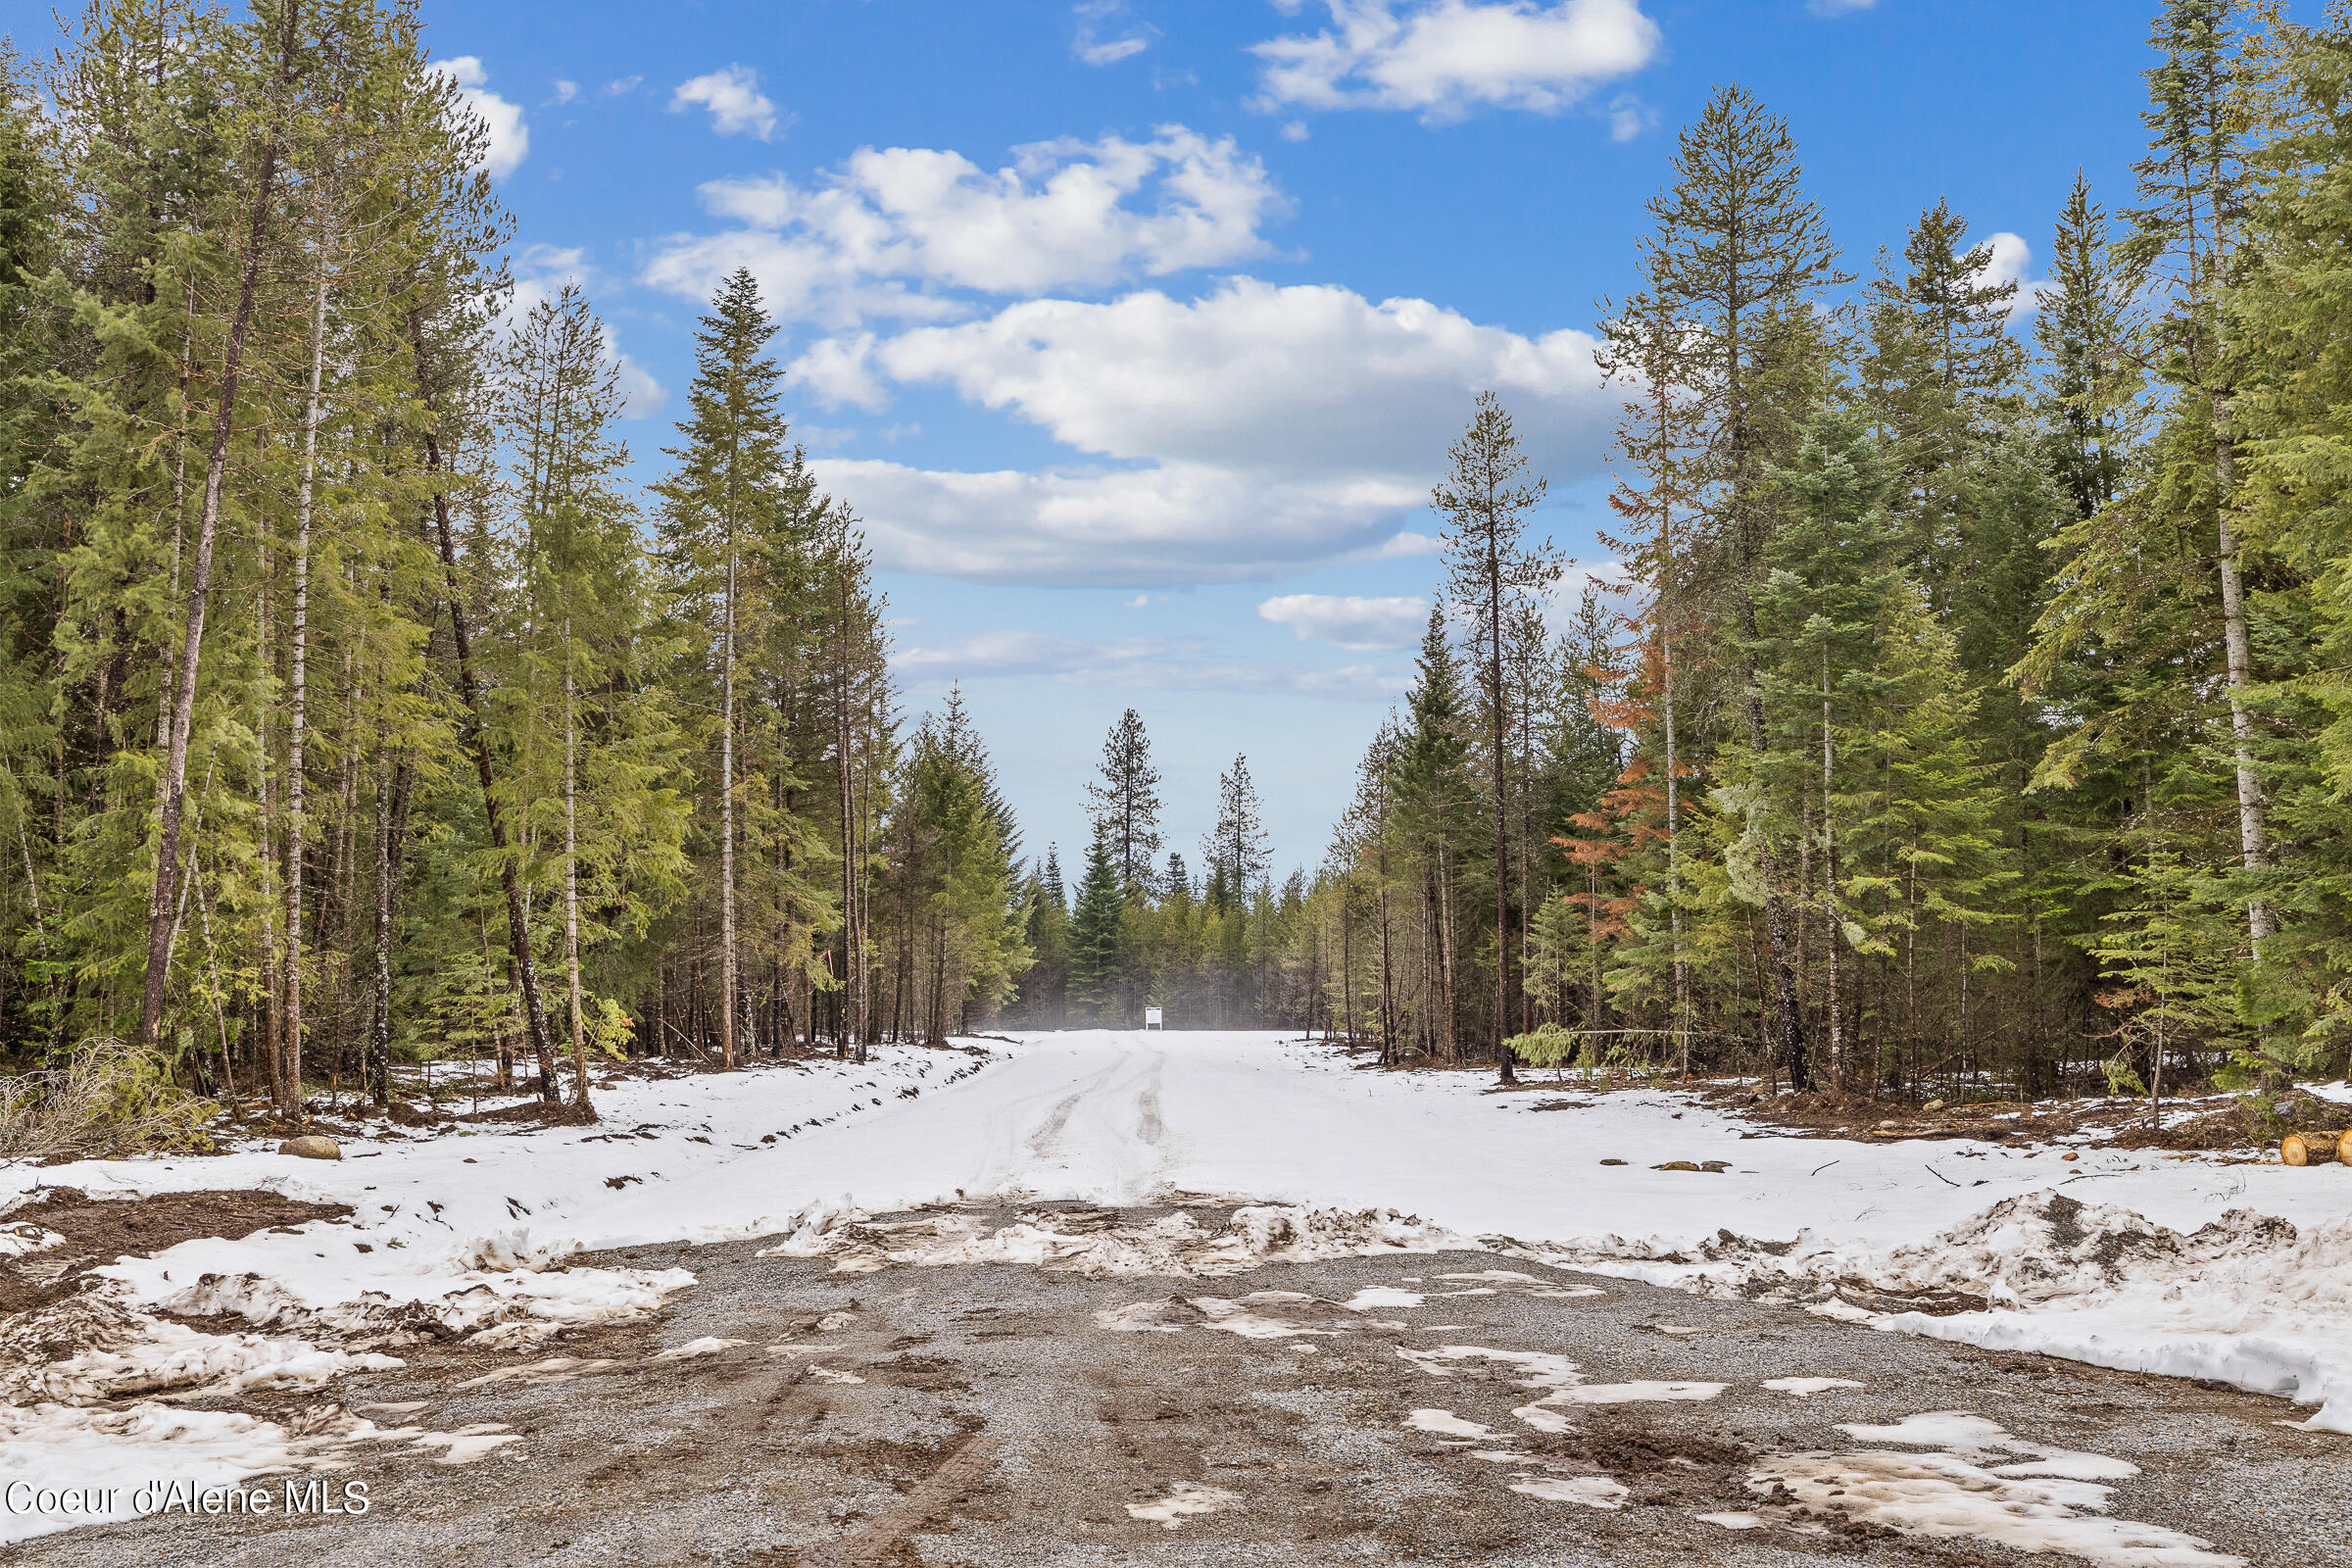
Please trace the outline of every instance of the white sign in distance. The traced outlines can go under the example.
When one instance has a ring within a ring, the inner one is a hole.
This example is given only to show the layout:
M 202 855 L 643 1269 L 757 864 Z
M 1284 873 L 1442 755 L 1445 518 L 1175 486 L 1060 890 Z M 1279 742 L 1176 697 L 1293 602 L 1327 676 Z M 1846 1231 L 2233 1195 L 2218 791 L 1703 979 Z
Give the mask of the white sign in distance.
M 1156 1028 L 1163 1027 L 1163 1014 L 1161 1006 L 1152 1005 L 1146 1008 L 1145 1024 L 1147 1028 Z

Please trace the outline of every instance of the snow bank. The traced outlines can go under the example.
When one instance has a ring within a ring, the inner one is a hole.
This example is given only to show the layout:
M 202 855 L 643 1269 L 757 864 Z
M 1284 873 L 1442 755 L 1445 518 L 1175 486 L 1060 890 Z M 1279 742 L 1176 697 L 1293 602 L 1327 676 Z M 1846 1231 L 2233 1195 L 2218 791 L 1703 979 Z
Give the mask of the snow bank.
M 395 1446 L 443 1464 L 468 1464 L 519 1438 L 497 1424 L 477 1424 L 443 1433 L 418 1426 L 382 1427 L 329 1403 L 289 1425 L 233 1412 L 186 1410 L 149 1400 L 122 1408 L 51 1403 L 0 1406 L 0 1488 L 22 1486 L 24 1506 L 0 1510 L 0 1545 L 83 1525 L 157 1514 L 205 1513 L 202 1494 L 264 1477 L 346 1470 L 359 1445 Z M 325 1500 L 338 1510 L 367 1511 L 367 1487 L 329 1486 Z M 283 1492 L 265 1498 L 264 1509 L 283 1509 Z
M 403 1362 L 387 1355 L 323 1348 L 303 1339 L 244 1333 L 216 1335 L 137 1311 L 122 1304 L 119 1292 L 95 1291 L 69 1297 L 9 1318 L 0 1330 L 0 1396 L 10 1400 L 90 1401 L 171 1390 L 197 1389 L 225 1394 L 263 1388 L 315 1389 L 345 1370 L 398 1368 Z M 53 1359 L 58 1347 L 73 1347 L 72 1353 Z
M 1629 1244 L 1547 1251 L 1546 1260 L 1719 1296 L 1810 1302 L 1819 1311 L 1874 1326 L 1987 1348 L 2037 1351 L 2105 1366 L 2207 1379 L 2319 1407 L 2308 1428 L 2352 1433 L 2352 1219 L 2304 1228 L 2240 1207 L 2186 1235 L 2153 1223 L 2135 1212 L 2045 1191 L 2003 1200 L 1983 1213 L 1923 1241 L 1875 1248 L 1802 1229 L 1788 1243 L 1762 1243 L 1724 1232 L 1690 1250 L 1657 1254 Z M 1934 1310 L 1904 1309 L 1913 1300 Z

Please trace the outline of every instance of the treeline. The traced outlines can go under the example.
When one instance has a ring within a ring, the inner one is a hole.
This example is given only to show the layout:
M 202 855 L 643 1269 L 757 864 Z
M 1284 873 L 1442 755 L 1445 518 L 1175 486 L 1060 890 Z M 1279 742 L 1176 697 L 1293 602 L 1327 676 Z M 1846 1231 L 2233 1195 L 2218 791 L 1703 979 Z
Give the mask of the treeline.
M 907 728 L 889 673 L 882 607 L 854 514 L 815 485 L 782 418 L 770 322 L 747 273 L 729 278 L 700 324 L 688 409 L 650 493 L 629 482 L 616 357 L 584 297 L 514 289 L 502 257 L 510 229 L 481 167 L 488 135 L 426 53 L 413 5 L 372 0 L 259 0 L 232 13 L 186 0 L 96 0 L 50 64 L 0 56 L 0 914 L 16 962 L 0 973 L 0 1038 L 21 1064 L 53 1064 L 113 1039 L 205 1094 L 269 1097 L 284 1112 L 326 1081 L 384 1097 L 391 1060 L 475 1051 L 584 1106 L 597 1053 L 656 1052 L 723 1066 L 791 1046 L 854 1050 L 884 1034 L 937 1040 L 998 1002 L 1025 964 L 1013 826 L 960 706 Z
M 1786 123 L 1735 86 L 1684 131 L 1639 256 L 1640 288 L 1606 307 L 1603 367 L 1624 394 L 1612 546 L 1630 582 L 1546 619 L 1559 563 L 1519 541 L 1537 498 L 1501 408 L 1485 400 L 1438 495 L 1451 570 L 1407 707 L 1377 738 L 1312 901 L 1345 933 L 1328 1004 L 1393 1055 L 1740 1066 L 1851 1090 L 1973 1078 L 2032 1095 L 2078 1083 L 2158 1092 L 2185 1078 L 2244 1085 L 2345 1064 L 2352 1014 L 2352 6 L 2314 28 L 2222 0 L 2168 0 L 2155 22 L 2145 159 L 2116 207 L 2080 179 L 2053 228 L 2051 277 L 2027 301 L 1940 200 L 1859 277 L 1809 197 Z
M 1197 870 L 1163 834 L 1161 783 L 1143 719 L 1130 708 L 1106 735 L 1098 778 L 1086 786 L 1090 842 L 1075 884 L 1067 881 L 1056 845 L 1021 885 L 1023 938 L 1030 960 L 1004 1012 L 1006 1022 L 1032 1028 L 1142 1027 L 1149 1008 L 1159 1007 L 1165 1026 L 1174 1029 L 1331 1028 L 1333 963 L 1310 880 L 1297 869 L 1275 887 L 1259 794 L 1243 756 L 1221 774 L 1214 825 L 1200 845 Z

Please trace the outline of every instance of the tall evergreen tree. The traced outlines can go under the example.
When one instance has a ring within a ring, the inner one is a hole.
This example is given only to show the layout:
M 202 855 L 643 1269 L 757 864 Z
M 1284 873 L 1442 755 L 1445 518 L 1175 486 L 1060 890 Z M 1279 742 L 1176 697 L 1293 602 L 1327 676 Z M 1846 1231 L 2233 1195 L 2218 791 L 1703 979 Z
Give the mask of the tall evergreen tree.
M 746 555 L 755 541 L 768 534 L 790 454 L 779 400 L 782 372 L 764 349 L 776 330 L 749 270 L 739 269 L 727 277 L 696 331 L 697 370 L 688 392 L 689 416 L 680 425 L 682 445 L 668 451 L 676 470 L 656 489 L 663 501 L 662 544 L 685 590 L 679 605 L 696 636 L 694 656 L 716 688 L 716 769 L 719 1036 L 723 1065 L 737 1065 L 741 998 L 737 895 L 738 813 L 738 662 Z
M 1822 291 L 1847 280 L 1838 270 L 1838 250 L 1817 206 L 1803 195 L 1801 167 L 1786 123 L 1743 88 L 1720 88 L 1699 118 L 1681 134 L 1672 166 L 1674 182 L 1648 205 L 1657 228 L 1642 244 L 1659 308 L 1678 327 L 1683 352 L 1679 379 L 1699 406 L 1699 428 L 1712 460 L 1706 502 L 1728 558 L 1723 564 L 1740 636 L 1749 648 L 1756 642 L 1754 588 L 1773 522 L 1766 473 L 1775 457 L 1776 397 L 1788 376 L 1784 348 L 1802 332 Z M 1779 1054 L 1799 1088 L 1809 1079 L 1780 849 L 1767 841 L 1758 846 Z M 1760 682 L 1743 654 L 1747 745 L 1760 755 L 1767 747 Z
M 1487 717 L 1493 834 L 1496 1004 L 1494 1038 L 1498 1080 L 1511 1083 L 1514 1073 L 1508 1040 L 1512 988 L 1509 904 L 1509 699 L 1506 692 L 1504 649 L 1510 618 L 1527 597 L 1544 595 L 1563 571 L 1562 562 L 1548 540 L 1534 546 L 1523 539 L 1527 515 L 1544 497 L 1545 480 L 1526 477 L 1527 463 L 1508 416 L 1493 393 L 1481 393 L 1470 426 L 1450 450 L 1451 470 L 1433 494 L 1432 507 L 1444 517 L 1448 598 L 1467 615 L 1480 655 L 1481 693 Z
M 1149 738 L 1138 711 L 1128 708 L 1105 738 L 1099 779 L 1087 786 L 1088 811 L 1099 832 L 1108 833 L 1114 859 L 1124 886 L 1133 894 L 1148 894 L 1152 884 L 1153 859 L 1163 843 L 1158 824 L 1162 804 L 1158 791 L 1161 775 L 1152 762 Z

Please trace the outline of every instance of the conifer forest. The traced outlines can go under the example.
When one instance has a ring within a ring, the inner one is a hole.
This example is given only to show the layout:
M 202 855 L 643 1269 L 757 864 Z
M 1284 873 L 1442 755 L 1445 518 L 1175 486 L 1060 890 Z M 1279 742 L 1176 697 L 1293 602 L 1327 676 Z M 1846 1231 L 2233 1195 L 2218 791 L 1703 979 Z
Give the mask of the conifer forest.
M 1547 491 L 1503 392 L 1467 404 L 1430 503 L 1444 542 L 1410 690 L 1361 756 L 1353 796 L 1314 864 L 1275 864 L 1249 758 L 1224 765 L 1209 835 L 1176 844 L 1143 710 L 1104 736 L 1081 845 L 1023 831 L 961 695 L 908 697 L 855 494 L 826 491 L 795 427 L 771 304 L 740 270 L 706 303 L 678 416 L 630 450 L 611 336 L 584 289 L 518 286 L 476 119 L 405 0 L 91 0 L 55 55 L 0 58 L 0 1045 L 20 1073 L 99 1057 L 137 1103 L 386 1098 L 393 1069 L 459 1056 L 591 1116 L 591 1064 L 630 1056 L 710 1068 L 1008 1028 L 1269 1028 L 1342 1038 L 1393 1064 L 1767 1072 L 1795 1087 L 1872 1095 L 1967 1079 L 2036 1097 L 2263 1086 L 2345 1067 L 2352 1040 L 2352 6 L 2298 24 L 2269 5 L 2162 0 L 2133 182 L 2077 187 L 2044 227 L 2050 270 L 2028 313 L 1964 216 L 1923 187 L 1907 233 L 1838 233 L 1813 201 L 1790 121 L 1736 83 L 1682 128 L 1619 291 L 1587 309 L 1618 401 L 1607 560 L 1572 564 L 1534 524 Z

